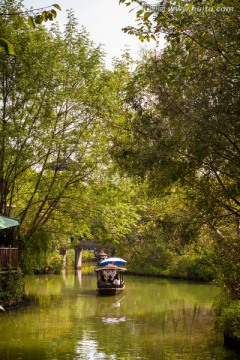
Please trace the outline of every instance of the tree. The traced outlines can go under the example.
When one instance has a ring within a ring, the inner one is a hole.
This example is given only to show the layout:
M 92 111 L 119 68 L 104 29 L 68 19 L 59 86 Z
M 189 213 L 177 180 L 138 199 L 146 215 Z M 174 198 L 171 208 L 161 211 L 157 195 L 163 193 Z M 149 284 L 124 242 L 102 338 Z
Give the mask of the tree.
M 82 184 L 82 188 L 90 181 L 93 172 L 102 156 L 99 145 L 102 131 L 102 98 L 105 86 L 104 81 L 103 53 L 99 47 L 94 47 L 85 29 L 78 30 L 73 14 L 70 11 L 65 33 L 61 34 L 56 27 L 49 32 L 42 27 L 31 30 L 26 29 L 22 32 L 16 32 L 14 24 L 10 23 L 7 27 L 3 23 L 3 30 L 14 39 L 15 47 L 18 52 L 18 57 L 10 57 L 4 52 L 0 52 L 1 86 L 0 181 L 0 210 L 2 214 L 9 215 L 11 207 L 16 205 L 15 216 L 20 219 L 21 249 L 26 252 L 28 248 L 33 252 L 37 241 L 40 241 L 44 231 L 50 229 L 45 226 L 50 218 L 52 223 L 60 216 L 66 196 L 74 197 L 79 195 L 74 192 L 77 184 Z
M 1 6 L 0 15 L 2 21 L 7 23 L 13 19 L 17 18 L 18 28 L 21 29 L 26 22 L 30 27 L 35 28 L 37 24 L 40 24 L 49 20 L 52 21 L 57 15 L 56 9 L 61 10 L 60 6 L 57 4 L 52 5 L 47 7 L 27 10 L 21 10 L 21 3 L 13 0 L 4 0 Z M 1 37 L 0 40 L 0 47 L 6 51 L 8 55 L 16 55 L 13 43 L 8 39 Z
M 113 150 L 114 158 L 132 175 L 147 179 L 150 184 L 151 191 L 163 192 L 177 185 L 185 188 L 187 197 L 191 202 L 192 211 L 198 213 L 198 225 L 209 227 L 208 239 L 214 239 L 214 246 L 228 254 L 225 258 L 215 256 L 213 261 L 218 270 L 219 277 L 222 285 L 229 290 L 230 297 L 239 298 L 239 231 L 239 145 L 239 74 L 237 26 L 237 17 L 238 2 L 230 2 L 235 11 L 216 11 L 231 4 L 227 1 L 222 3 L 212 2 L 213 10 L 208 11 L 202 2 L 196 2 L 193 6 L 201 6 L 201 11 L 191 10 L 191 4 L 176 1 L 165 5 L 164 11 L 159 10 L 163 2 L 158 2 L 158 10 L 149 11 L 150 7 L 141 1 L 133 1 L 142 6 L 137 14 L 140 24 L 138 29 L 129 28 L 125 30 L 143 37 L 156 36 L 162 31 L 166 33 L 167 44 L 162 53 L 142 59 L 129 84 L 126 92 L 127 118 L 123 131 L 115 140 Z M 228 282 L 230 270 L 232 275 L 232 283 Z M 173 10 L 173 6 L 180 6 L 180 10 Z
M 141 41 L 153 39 L 158 40 L 160 33 L 164 34 L 168 43 L 174 44 L 184 39 L 189 44 L 194 44 L 203 48 L 207 52 L 211 52 L 212 56 L 219 56 L 225 59 L 228 63 L 235 64 L 239 64 L 239 53 L 237 45 L 238 40 L 237 35 L 238 22 L 237 18 L 239 10 L 239 2 L 236 0 L 231 1 L 227 0 L 220 1 L 216 0 L 203 1 L 199 0 L 193 2 L 176 0 L 169 2 L 162 0 L 158 0 L 157 4 L 153 5 L 141 0 L 120 0 L 119 3 L 125 3 L 128 7 L 132 4 L 137 4 L 136 11 L 137 27 L 124 27 L 124 31 L 139 37 Z M 228 37 L 232 37 L 230 42 Z

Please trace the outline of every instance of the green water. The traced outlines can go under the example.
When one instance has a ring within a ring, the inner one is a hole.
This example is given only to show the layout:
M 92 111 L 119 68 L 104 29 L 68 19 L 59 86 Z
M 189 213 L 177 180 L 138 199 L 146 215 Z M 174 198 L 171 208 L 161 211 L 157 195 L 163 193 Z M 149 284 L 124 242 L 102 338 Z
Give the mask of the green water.
M 85 275 L 80 272 L 76 274 L 31 276 L 26 278 L 26 293 L 35 297 L 35 301 L 29 305 L 15 310 L 0 313 L 0 360 L 7 360 L 86 360 L 104 359 L 111 360 L 127 359 L 152 360 L 179 360 L 184 359 L 197 360 L 207 360 L 238 359 L 237 355 L 224 348 L 222 334 L 215 332 L 212 325 L 211 306 L 218 293 L 217 289 L 210 285 L 178 281 L 170 281 L 157 278 L 133 277 L 125 276 L 126 291 L 122 294 L 114 297 L 105 297 L 97 296 L 95 291 L 96 281 L 94 274 Z

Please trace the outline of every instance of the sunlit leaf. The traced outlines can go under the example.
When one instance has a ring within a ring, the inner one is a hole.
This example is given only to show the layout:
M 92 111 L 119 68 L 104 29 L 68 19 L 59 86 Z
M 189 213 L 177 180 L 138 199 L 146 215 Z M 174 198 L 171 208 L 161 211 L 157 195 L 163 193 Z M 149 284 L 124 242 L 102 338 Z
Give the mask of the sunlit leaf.
M 148 12 L 144 13 L 144 20 L 147 20 L 152 14 L 152 12 Z
M 52 8 L 51 13 L 53 18 L 56 18 L 57 16 L 57 12 L 53 9 Z
M 47 12 L 45 11 L 42 12 L 42 17 L 43 21 L 47 21 Z
M 9 55 L 16 55 L 14 49 L 13 44 L 7 40 L 3 38 L 0 38 L 0 46 L 4 48 Z
M 34 20 L 32 16 L 28 16 L 28 24 L 30 27 L 35 28 L 35 25 Z
M 41 15 L 37 15 L 35 18 L 35 23 L 37 24 L 41 24 L 43 20 L 43 17 Z
M 52 6 L 61 11 L 61 7 L 57 4 L 53 4 Z

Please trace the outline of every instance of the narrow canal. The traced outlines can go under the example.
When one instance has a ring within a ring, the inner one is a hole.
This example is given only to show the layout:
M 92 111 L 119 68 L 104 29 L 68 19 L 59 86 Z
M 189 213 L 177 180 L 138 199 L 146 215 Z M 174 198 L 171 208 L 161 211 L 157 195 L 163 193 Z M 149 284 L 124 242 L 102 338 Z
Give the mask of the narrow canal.
M 26 293 L 34 297 L 35 301 L 29 305 L 19 309 L 0 313 L 0 360 L 9 360 L 118 360 L 122 359 L 135 360 L 209 360 L 238 360 L 237 354 L 224 348 L 222 335 L 214 330 L 212 324 L 212 305 L 219 291 L 211 285 L 181 281 L 166 280 L 155 278 L 125 276 L 126 289 L 124 293 L 115 297 L 102 297 L 96 295 L 96 280 L 94 274 L 85 274 L 80 271 L 76 274 L 31 276 L 26 278 Z

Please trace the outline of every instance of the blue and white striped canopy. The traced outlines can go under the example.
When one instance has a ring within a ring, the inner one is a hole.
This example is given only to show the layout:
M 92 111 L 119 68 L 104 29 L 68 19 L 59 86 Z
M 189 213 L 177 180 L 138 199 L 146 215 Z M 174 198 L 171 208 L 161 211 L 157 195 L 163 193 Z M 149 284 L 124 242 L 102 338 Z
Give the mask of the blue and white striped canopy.
M 127 262 L 127 261 L 121 258 L 115 257 L 111 257 L 109 258 L 108 258 L 100 262 L 100 265 L 103 266 L 109 265 L 111 264 L 117 266 L 125 265 Z

